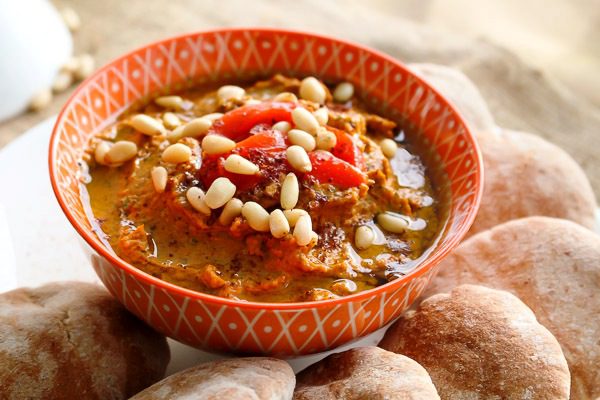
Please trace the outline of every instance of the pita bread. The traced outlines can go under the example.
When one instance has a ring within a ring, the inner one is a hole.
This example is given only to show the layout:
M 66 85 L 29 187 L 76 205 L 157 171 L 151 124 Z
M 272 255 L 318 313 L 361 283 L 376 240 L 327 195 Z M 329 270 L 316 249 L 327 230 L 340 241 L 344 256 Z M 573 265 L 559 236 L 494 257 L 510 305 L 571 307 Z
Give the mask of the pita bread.
M 295 375 L 287 362 L 272 358 L 254 357 L 256 358 L 241 358 L 215 361 L 199 365 L 170 376 L 136 395 L 130 400 L 187 400 L 192 399 L 215 400 L 288 400 L 292 398 L 295 382 Z
M 428 372 L 442 399 L 568 399 L 570 379 L 568 367 L 558 342 L 547 329 L 538 323 L 532 311 L 515 296 L 507 292 L 470 285 L 463 285 L 454 289 L 451 293 L 437 294 L 423 301 L 417 310 L 409 310 L 389 329 L 380 344 L 382 348 L 408 356 L 421 364 Z
M 297 378 L 297 385 L 294 395 L 294 400 L 348 400 L 371 399 L 407 400 L 412 399 L 434 400 L 439 398 L 431 379 L 423 367 L 416 362 L 407 357 L 387 351 L 377 347 L 362 347 L 331 355 L 300 373 Z
M 560 343 L 570 367 L 572 378 L 571 399 L 587 399 L 600 397 L 600 236 L 569 221 L 540 217 L 533 217 L 509 222 L 474 236 L 462 244 L 441 263 L 438 276 L 427 291 L 430 294 L 449 290 L 457 285 L 465 283 L 475 283 L 509 291 L 517 296 L 534 311 L 539 321 L 551 331 Z
M 77 282 L 50 283 L 35 289 L 21 288 L 0 295 L 0 399 L 125 399 L 162 378 L 170 358 L 169 350 L 165 337 L 157 333 L 126 311 L 123 306 L 104 289 L 96 285 Z
M 571 220 L 591 229 L 595 224 L 596 199 L 589 182 L 582 169 L 565 151 L 537 136 L 525 133 L 507 130 L 487 132 L 478 132 L 477 137 L 483 156 L 485 172 L 484 191 L 480 209 L 470 233 L 476 233 L 510 220 L 536 215 L 560 218 Z

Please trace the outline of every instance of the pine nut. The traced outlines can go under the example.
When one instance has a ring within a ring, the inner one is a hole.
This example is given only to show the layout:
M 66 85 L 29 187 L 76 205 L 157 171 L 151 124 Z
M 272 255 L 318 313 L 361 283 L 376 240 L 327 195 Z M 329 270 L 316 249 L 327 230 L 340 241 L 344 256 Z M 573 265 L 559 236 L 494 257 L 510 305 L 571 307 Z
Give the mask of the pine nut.
M 316 141 L 316 145 L 318 149 L 329 151 L 335 147 L 337 143 L 337 136 L 332 132 L 331 132 L 324 129 L 319 131 L 317 135 Z
M 236 143 L 232 140 L 223 136 L 218 135 L 214 134 L 210 134 L 203 138 L 201 146 L 203 151 L 207 154 L 211 155 L 227 153 L 234 149 L 236 147 Z
M 246 101 L 245 101 L 244 105 L 255 105 L 263 103 L 260 100 L 251 98 Z
M 289 210 L 284 210 L 283 212 L 290 226 L 293 227 L 296 225 L 298 219 L 303 215 L 308 215 L 307 211 L 306 211 L 302 209 L 293 209 Z
M 281 132 L 282 133 L 286 133 L 291 129 L 291 125 L 289 122 L 285 121 L 282 121 L 275 123 L 272 127 L 273 130 L 276 130 Z
M 51 102 L 53 97 L 52 92 L 50 88 L 46 88 L 36 93 L 31 99 L 29 105 L 29 109 L 33 111 L 40 111 L 48 106 Z
M 303 148 L 308 152 L 314 150 L 316 146 L 316 142 L 313 136 L 307 132 L 299 129 L 291 129 L 288 133 L 288 139 L 293 145 L 297 145 Z
M 294 208 L 298 202 L 299 192 L 299 186 L 297 176 L 293 173 L 289 173 L 285 178 L 281 186 L 280 203 L 282 208 L 286 210 L 290 210 Z
M 301 81 L 299 92 L 301 98 L 307 100 L 322 104 L 325 102 L 326 97 L 326 93 L 325 89 L 319 80 L 314 77 L 307 77 Z
M 79 64 L 79 60 L 76 56 L 72 56 L 61 67 L 61 71 L 69 72 L 69 73 L 73 74 L 77 68 Z
M 183 109 L 182 108 L 184 101 L 180 96 L 162 96 L 155 99 L 155 103 L 162 107 L 175 110 L 178 110 Z
M 236 190 L 236 186 L 226 177 L 219 177 L 213 182 L 206 193 L 205 200 L 206 203 L 210 208 L 215 209 L 221 207 L 231 200 L 235 194 Z
M 103 142 L 98 143 L 95 149 L 94 153 L 94 157 L 97 163 L 101 164 L 102 165 L 106 165 L 106 155 L 110 149 L 111 147 L 111 143 L 105 141 L 101 141 Z
M 242 201 L 236 198 L 233 198 L 227 202 L 219 218 L 219 222 L 223 225 L 229 225 L 235 218 L 241 214 L 243 203 Z
M 219 113 L 211 113 L 203 116 L 201 117 L 207 119 L 214 122 L 216 120 L 221 118 L 225 114 Z
M 203 117 L 202 117 L 191 120 L 184 127 L 182 134 L 182 136 L 187 137 L 193 137 L 195 138 L 204 135 L 209 129 L 212 125 L 212 121 Z
M 354 87 L 352 83 L 346 82 L 342 82 L 336 86 L 333 93 L 333 97 L 336 102 L 344 103 L 350 100 L 354 94 Z
M 293 231 L 293 235 L 296 241 L 299 246 L 304 246 L 308 245 L 311 241 L 312 237 L 312 222 L 310 217 L 307 213 L 307 215 L 300 216 L 296 224 Z
M 185 125 L 181 125 L 177 127 L 174 130 L 167 133 L 167 139 L 171 142 L 176 142 L 182 138 L 185 127 Z
M 259 171 L 259 167 L 255 164 L 243 157 L 236 154 L 231 154 L 233 155 L 228 156 L 223 165 L 226 171 L 237 174 L 246 175 L 254 175 Z
M 322 107 L 312 113 L 315 117 L 318 123 L 323 126 L 327 125 L 329 117 L 329 112 L 327 107 Z
M 65 71 L 60 71 L 56 76 L 53 82 L 52 89 L 55 92 L 61 92 L 65 90 L 70 87 L 73 82 L 73 77 L 71 72 Z
M 136 156 L 138 150 L 137 146 L 134 142 L 123 140 L 115 143 L 106 154 L 104 159 L 111 164 L 120 164 L 130 160 Z
M 165 112 L 162 117 L 163 123 L 167 128 L 172 129 L 176 128 L 181 125 L 181 121 L 177 115 L 171 112 Z
M 289 233 L 290 229 L 289 223 L 283 213 L 279 208 L 270 213 L 269 219 L 269 223 L 271 234 L 276 238 L 280 238 L 284 236 Z
M 387 138 L 383 140 L 382 140 L 379 145 L 384 155 L 388 158 L 393 158 L 395 155 L 398 148 L 396 142 L 391 139 Z
M 313 114 L 306 109 L 301 107 L 297 107 L 291 112 L 292 119 L 297 128 L 301 129 L 313 135 L 316 135 L 319 125 L 318 121 Z
M 82 80 L 86 78 L 91 75 L 94 71 L 95 67 L 95 62 L 92 56 L 88 54 L 83 54 L 78 57 L 78 64 L 77 68 L 74 73 L 74 77 L 78 80 Z
M 367 226 L 361 226 L 356 229 L 355 236 L 355 244 L 358 249 L 362 250 L 366 249 L 372 245 L 375 237 L 372 229 Z
M 304 148 L 294 145 L 287 148 L 286 153 L 287 159 L 290 165 L 295 169 L 300 172 L 310 172 L 312 169 L 312 165 L 308 156 Z
M 79 29 L 81 25 L 81 21 L 79 16 L 75 10 L 69 7 L 66 7 L 60 10 L 60 15 L 63 21 L 69 30 L 69 31 L 73 32 Z
M 288 102 L 294 102 L 294 103 L 298 101 L 298 99 L 296 95 L 290 92 L 282 92 L 278 94 L 273 98 L 273 101 Z
M 229 100 L 240 100 L 245 94 L 245 90 L 238 86 L 230 85 L 226 85 L 219 88 L 217 92 L 218 99 L 222 102 Z
M 248 222 L 251 228 L 257 231 L 266 232 L 270 230 L 269 218 L 269 214 L 260 204 L 251 201 L 247 202 L 243 205 L 241 213 Z
M 319 239 L 319 237 L 317 233 L 313 231 L 311 233 L 311 240 L 309 244 L 313 245 L 314 246 L 318 243 Z
M 408 221 L 404 218 L 401 217 L 401 216 L 386 212 L 377 215 L 377 223 L 385 230 L 389 232 L 396 233 L 401 233 L 405 231 L 408 227 Z
M 157 166 L 152 169 L 151 174 L 152 182 L 156 192 L 161 193 L 165 190 L 167 182 L 168 176 L 168 172 L 163 166 Z
M 136 130 L 146 135 L 152 136 L 164 132 L 164 127 L 161 122 L 147 115 L 143 114 L 136 114 L 130 121 L 130 125 Z
M 192 152 L 190 148 L 184 144 L 180 143 L 176 143 L 168 146 L 163 152 L 161 158 L 164 162 L 176 164 L 187 162 L 191 158 Z
M 202 214 L 209 215 L 211 214 L 211 210 L 205 202 L 205 193 L 200 188 L 196 187 L 190 187 L 186 193 L 186 197 L 191 206 L 197 211 L 201 212 Z

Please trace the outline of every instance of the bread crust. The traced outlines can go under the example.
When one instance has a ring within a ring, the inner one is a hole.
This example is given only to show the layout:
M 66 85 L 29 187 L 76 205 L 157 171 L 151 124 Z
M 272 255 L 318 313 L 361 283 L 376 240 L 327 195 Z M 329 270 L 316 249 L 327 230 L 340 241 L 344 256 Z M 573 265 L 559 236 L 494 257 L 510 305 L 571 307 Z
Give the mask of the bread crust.
M 517 296 L 534 311 L 539 321 L 551 331 L 560 343 L 568 362 L 572 377 L 571 399 L 596 399 L 600 394 L 600 236 L 570 221 L 541 217 L 532 217 L 506 223 L 472 237 L 461 245 L 441 263 L 438 276 L 427 290 L 428 295 L 449 290 L 462 283 L 475 283 L 509 291 Z
M 297 385 L 294 395 L 294 400 L 348 400 L 371 399 L 402 400 L 432 400 L 439 399 L 437 392 L 426 370 L 415 361 L 405 356 L 387 351 L 377 347 L 361 347 L 331 355 L 311 366 L 297 376 Z
M 442 399 L 568 399 L 570 379 L 568 367 L 558 342 L 547 329 L 538 323 L 532 311 L 515 296 L 507 292 L 471 285 L 462 285 L 447 293 L 437 294 L 424 300 L 417 309 L 409 311 L 390 327 L 380 344 L 382 348 L 408 356 L 418 362 L 428 371 Z
M 275 358 L 253 357 L 222 360 L 206 363 L 193 367 L 170 376 L 134 396 L 130 400 L 181 400 L 192 399 L 215 400 L 291 400 L 294 389 L 295 377 L 293 371 L 287 362 Z
M 106 290 L 97 285 L 78 282 L 50 283 L 37 288 L 23 288 L 0 294 L 0 399 L 125 399 L 163 377 L 169 360 L 169 350 L 165 337 L 157 333 L 125 310 Z

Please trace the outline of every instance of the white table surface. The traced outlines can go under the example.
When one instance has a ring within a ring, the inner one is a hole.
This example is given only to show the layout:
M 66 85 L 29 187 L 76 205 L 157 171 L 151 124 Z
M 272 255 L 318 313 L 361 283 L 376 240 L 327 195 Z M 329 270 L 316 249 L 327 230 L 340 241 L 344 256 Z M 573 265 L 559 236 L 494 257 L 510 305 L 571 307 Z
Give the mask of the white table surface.
M 49 138 L 56 117 L 52 117 L 29 130 L 0 151 L 0 293 L 21 286 L 37 286 L 51 281 L 66 280 L 75 280 L 100 283 L 88 260 L 84 255 L 76 232 L 62 212 L 51 189 L 47 165 L 47 155 Z M 226 357 L 201 351 L 169 339 L 171 350 L 171 361 L 166 374 L 170 374 L 203 362 Z M 335 352 L 345 350 L 349 348 L 377 344 L 383 335 L 384 328 L 358 341 L 339 347 Z M 329 352 L 287 360 L 296 372 L 326 356 Z

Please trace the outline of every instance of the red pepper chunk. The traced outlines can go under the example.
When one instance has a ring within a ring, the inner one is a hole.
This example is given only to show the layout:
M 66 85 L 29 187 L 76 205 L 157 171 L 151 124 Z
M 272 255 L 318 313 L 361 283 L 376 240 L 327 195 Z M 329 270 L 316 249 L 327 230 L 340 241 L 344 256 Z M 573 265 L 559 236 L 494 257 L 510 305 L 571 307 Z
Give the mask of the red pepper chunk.
M 364 169 L 365 165 L 363 156 L 354 139 L 351 135 L 344 131 L 328 126 L 325 128 L 336 135 L 336 146 L 331 151 L 332 154 L 341 159 L 360 169 Z
M 265 124 L 257 125 L 249 132 L 250 136 L 236 144 L 236 148 L 241 150 L 244 149 L 259 148 L 267 150 L 284 149 L 286 148 L 286 143 L 282 133 L 276 130 L 272 130 L 271 127 Z
M 329 183 L 343 189 L 358 186 L 366 181 L 366 177 L 358 168 L 326 151 L 319 150 L 308 153 L 312 164 L 312 171 L 307 174 L 311 176 L 321 183 Z
M 263 124 L 272 125 L 277 122 L 284 121 L 291 122 L 291 111 L 296 107 L 296 103 L 286 102 L 263 102 L 258 104 L 243 106 L 228 112 L 222 117 L 215 121 L 211 129 L 212 132 L 220 134 L 237 142 L 247 138 L 252 128 L 258 125 Z

